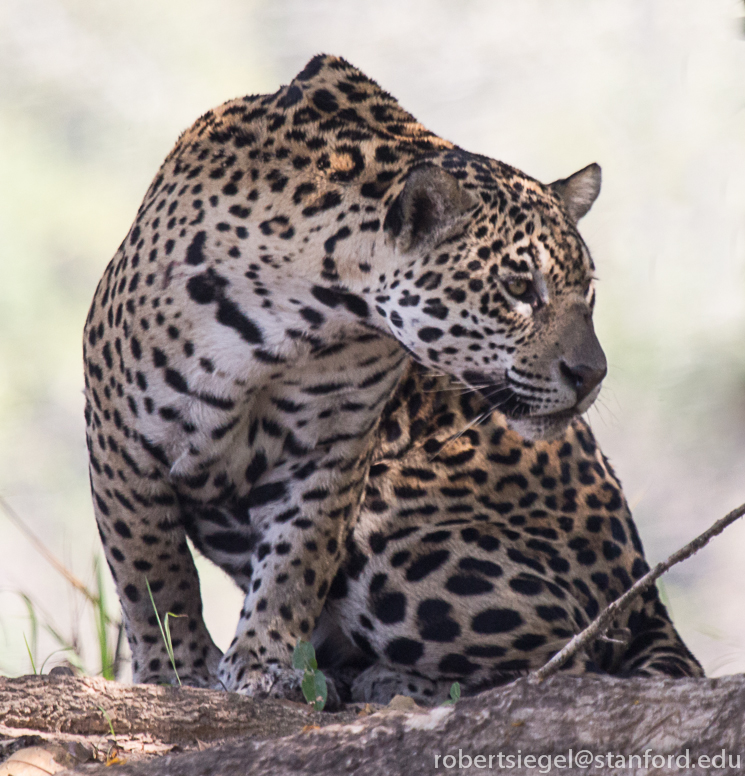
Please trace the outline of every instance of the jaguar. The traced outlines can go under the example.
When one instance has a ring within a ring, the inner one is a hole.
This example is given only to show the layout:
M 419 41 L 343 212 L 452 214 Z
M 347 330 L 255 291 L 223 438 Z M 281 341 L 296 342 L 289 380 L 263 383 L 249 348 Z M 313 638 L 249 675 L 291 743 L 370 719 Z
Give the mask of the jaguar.
M 400 691 L 428 704 L 444 698 L 453 680 L 468 694 L 538 668 L 649 568 L 620 485 L 582 416 L 598 395 L 608 364 L 591 322 L 595 299 L 594 264 L 576 226 L 598 197 L 602 175 L 596 163 L 547 186 L 503 162 L 467 151 L 427 130 L 374 82 L 342 58 L 319 55 L 275 94 L 238 98 L 204 114 L 177 142 L 145 195 L 132 227 L 103 274 L 88 314 L 84 337 L 87 440 L 94 512 L 123 611 L 136 682 L 186 682 L 259 696 L 299 697 L 299 676 L 290 659 L 299 639 L 312 640 L 332 680 L 330 698 L 383 701 Z M 678 635 L 654 588 L 565 670 L 630 675 L 700 676 L 703 670 Z M 235 637 L 223 655 L 204 624 L 198 577 L 188 541 L 229 575 L 245 594 Z M 156 615 L 177 614 L 170 622 L 174 661 L 168 659 Z

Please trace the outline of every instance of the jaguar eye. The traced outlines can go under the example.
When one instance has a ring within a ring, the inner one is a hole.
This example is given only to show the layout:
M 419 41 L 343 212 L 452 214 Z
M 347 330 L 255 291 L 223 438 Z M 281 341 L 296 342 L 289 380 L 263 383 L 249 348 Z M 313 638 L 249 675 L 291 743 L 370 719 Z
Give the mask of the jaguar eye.
M 505 286 L 510 295 L 519 300 L 526 300 L 533 293 L 533 284 L 528 280 L 524 278 L 513 278 L 506 281 Z

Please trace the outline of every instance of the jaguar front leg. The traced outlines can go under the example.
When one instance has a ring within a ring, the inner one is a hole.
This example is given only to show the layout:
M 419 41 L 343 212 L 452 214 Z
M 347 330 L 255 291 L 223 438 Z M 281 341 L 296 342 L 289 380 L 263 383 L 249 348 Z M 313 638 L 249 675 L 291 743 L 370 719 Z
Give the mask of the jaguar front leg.
M 90 456 L 90 478 L 95 514 L 101 539 L 121 603 L 132 659 L 133 681 L 137 683 L 184 684 L 207 688 L 214 684 L 221 653 L 212 640 L 203 620 L 198 574 L 187 543 L 177 495 L 168 479 L 168 468 L 157 459 L 164 454 L 142 439 L 135 441 L 132 435 L 111 428 L 106 436 L 102 435 L 98 408 L 89 401 L 86 410 L 88 425 L 87 438 Z M 158 621 L 162 622 L 168 613 L 175 615 L 168 622 L 174 654 L 171 662 Z M 95 386 L 91 386 L 90 393 L 95 396 Z
M 261 514 L 256 527 L 260 539 L 252 554 L 246 595 L 235 637 L 222 659 L 218 673 L 219 682 L 226 689 L 257 697 L 281 697 L 302 701 L 302 672 L 292 668 L 292 654 L 299 639 L 310 640 L 342 558 L 342 550 L 357 513 L 369 463 L 365 454 L 358 458 L 356 447 L 350 459 L 333 453 L 312 457 L 302 465 L 295 463 L 295 472 L 285 481 L 278 477 L 292 468 L 289 464 L 275 468 L 271 480 L 255 487 L 248 496 L 252 514 Z M 329 683 L 329 708 L 339 703 L 333 683 Z

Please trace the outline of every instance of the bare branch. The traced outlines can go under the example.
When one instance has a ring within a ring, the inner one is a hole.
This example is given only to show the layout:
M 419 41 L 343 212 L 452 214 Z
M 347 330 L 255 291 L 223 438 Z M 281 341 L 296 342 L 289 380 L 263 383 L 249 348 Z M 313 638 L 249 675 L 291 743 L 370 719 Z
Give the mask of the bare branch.
M 94 776 L 327 776 L 423 776 L 488 773 L 547 774 L 546 761 L 557 764 L 549 773 L 585 774 L 638 773 L 670 774 L 743 773 L 741 752 L 745 752 L 745 677 L 738 675 L 711 679 L 627 678 L 556 675 L 540 685 L 529 684 L 526 678 L 460 701 L 454 706 L 404 711 L 389 708 L 369 715 L 370 708 L 331 714 L 284 701 L 258 701 L 232 693 L 187 688 L 144 686 L 125 687 L 95 679 L 30 677 L 0 681 L 0 760 L 8 739 L 17 738 L 20 746 L 59 745 L 78 758 L 67 773 Z M 533 754 L 533 767 L 499 767 L 501 756 L 512 756 L 514 762 Z M 112 769 L 109 725 L 103 710 L 112 722 L 119 765 Z M 35 727 L 43 741 L 23 744 Z M 707 767 L 696 767 L 704 755 Z
M 605 609 L 600 614 L 589 626 L 570 640 L 567 645 L 543 666 L 530 674 L 527 680 L 531 683 L 539 683 L 558 671 L 562 665 L 579 651 L 585 648 L 603 632 L 619 614 L 626 610 L 634 600 L 646 589 L 655 583 L 657 579 L 674 565 L 690 557 L 707 544 L 711 539 L 745 514 L 745 503 L 726 515 L 689 543 L 674 553 L 666 560 L 658 564 L 640 579 L 628 590 Z

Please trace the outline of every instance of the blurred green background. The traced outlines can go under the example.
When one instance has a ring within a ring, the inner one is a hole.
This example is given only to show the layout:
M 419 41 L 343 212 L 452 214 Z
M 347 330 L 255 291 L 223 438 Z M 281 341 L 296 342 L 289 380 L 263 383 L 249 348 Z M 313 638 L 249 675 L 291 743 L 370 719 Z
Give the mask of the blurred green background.
M 651 562 L 659 561 L 745 498 L 745 39 L 740 0 L 238 0 L 127 0 L 0 0 L 0 492 L 44 543 L 80 577 L 91 582 L 93 557 L 100 552 L 88 491 L 82 410 L 81 331 L 97 279 L 126 233 L 145 190 L 179 133 L 208 108 L 240 94 L 270 92 L 293 77 L 311 56 L 322 51 L 342 55 L 378 81 L 430 129 L 468 149 L 503 160 L 546 182 L 597 160 L 603 167 L 603 192 L 581 227 L 600 273 L 596 323 L 611 369 L 590 421 L 623 482 Z M 663 592 L 682 635 L 712 675 L 745 670 L 745 530 L 742 523 L 664 578 Z M 33 598 L 43 619 L 81 644 L 91 669 L 97 668 L 91 615 L 70 586 L 39 556 L 13 523 L 0 512 L 0 672 L 15 674 L 31 670 L 24 640 L 32 629 L 20 591 Z M 201 563 L 207 621 L 222 648 L 232 636 L 241 596 L 219 571 Z M 37 646 L 37 666 L 58 645 L 43 631 Z

